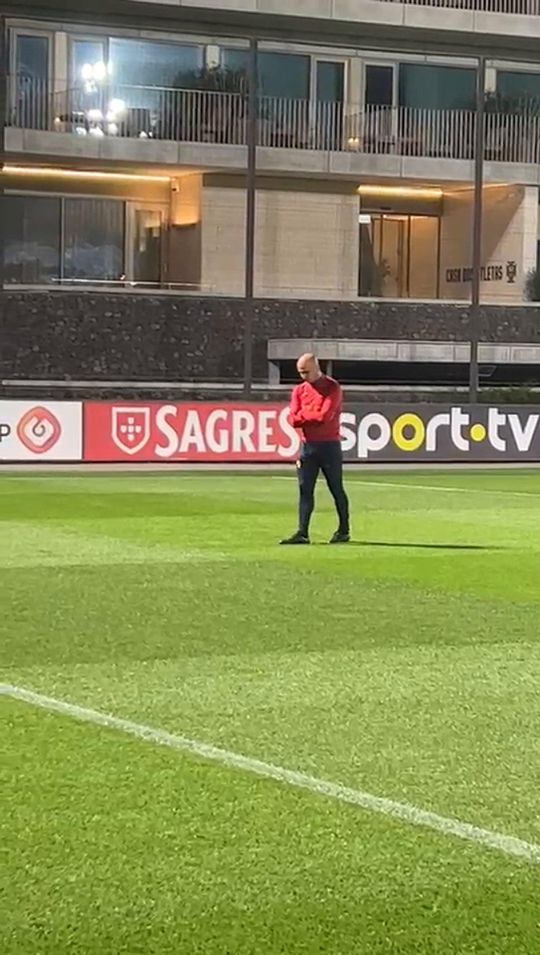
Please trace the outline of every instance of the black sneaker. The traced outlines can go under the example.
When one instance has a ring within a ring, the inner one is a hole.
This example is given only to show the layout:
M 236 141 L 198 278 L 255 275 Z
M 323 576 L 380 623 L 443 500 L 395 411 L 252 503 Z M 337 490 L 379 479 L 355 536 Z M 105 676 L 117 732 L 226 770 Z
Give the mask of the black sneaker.
M 351 538 L 349 532 L 342 532 L 338 530 L 331 539 L 329 543 L 332 544 L 345 544 L 350 542 Z
M 281 545 L 310 545 L 310 539 L 299 531 L 289 538 L 285 539 L 280 542 Z

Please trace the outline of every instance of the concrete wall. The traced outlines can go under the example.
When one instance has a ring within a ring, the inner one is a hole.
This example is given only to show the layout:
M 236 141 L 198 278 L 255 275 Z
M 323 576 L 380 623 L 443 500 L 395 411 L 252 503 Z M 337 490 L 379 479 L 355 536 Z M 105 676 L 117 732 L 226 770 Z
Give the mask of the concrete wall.
M 487 186 L 484 190 L 482 263 L 484 270 L 481 285 L 481 297 L 483 301 L 518 303 L 524 301 L 524 287 L 528 272 L 536 266 L 538 225 L 538 190 L 532 187 L 504 186 Z M 472 267 L 472 236 L 473 190 L 468 188 L 445 195 L 441 228 L 441 297 L 449 299 L 467 299 L 470 295 L 470 277 L 466 271 Z
M 331 299 L 354 298 L 357 293 L 358 250 L 358 199 L 356 195 L 332 191 L 329 183 L 320 184 L 317 189 L 298 186 L 292 189 L 276 180 L 271 188 L 262 186 L 257 193 L 255 281 L 256 294 L 261 296 L 296 297 Z M 204 185 L 202 207 L 202 287 L 224 294 L 242 294 L 244 287 L 246 197 L 244 184 L 232 187 L 222 183 Z
M 202 225 L 202 176 L 198 174 L 184 176 L 172 182 L 171 188 L 169 230 L 167 254 L 167 281 L 184 287 L 190 290 L 199 290 L 201 285 Z
M 185 10 L 211 12 L 222 16 L 225 10 L 232 15 L 254 16 L 261 21 L 269 17 L 302 18 L 304 28 L 326 25 L 333 30 L 346 27 L 349 33 L 371 30 L 383 24 L 387 31 L 394 31 L 397 39 L 403 29 L 413 33 L 417 43 L 432 39 L 432 30 L 442 34 L 453 32 L 463 40 L 468 34 L 471 40 L 476 36 L 488 34 L 509 44 L 514 37 L 529 41 L 540 36 L 540 24 L 537 16 L 526 15 L 535 9 L 531 1 L 523 0 L 518 8 L 521 13 L 511 15 L 487 12 L 480 9 L 441 8 L 405 3 L 383 3 L 376 0 L 302 0 L 293 5 L 289 0 L 229 0 L 224 4 L 223 0 L 182 0 L 181 5 Z M 180 0 L 150 0 L 156 9 L 178 6 Z M 134 10 L 149 0 L 131 0 L 130 5 Z
M 219 171 L 228 170 L 237 175 L 245 170 L 247 162 L 246 146 L 203 143 L 180 143 L 163 140 L 141 140 L 137 138 L 107 137 L 79 137 L 66 133 L 22 129 L 7 127 L 5 133 L 7 162 L 19 163 L 23 154 L 25 160 L 37 164 L 55 162 L 64 165 L 88 163 L 130 165 L 138 167 L 151 164 L 160 169 L 169 169 L 174 176 L 176 169 L 192 170 L 199 169 Z M 258 149 L 257 163 L 259 172 L 266 175 L 331 177 L 339 181 L 355 178 L 360 181 L 383 180 L 410 180 L 415 183 L 444 181 L 450 183 L 473 182 L 474 168 L 473 160 L 420 156 L 403 156 L 391 153 L 379 154 L 355 150 L 335 151 L 262 147 Z M 485 181 L 495 183 L 512 181 L 528 185 L 539 186 L 539 166 L 532 162 L 513 163 L 492 161 L 485 165 Z
M 245 190 L 205 185 L 202 197 L 202 263 L 201 280 L 202 288 L 225 295 L 242 295 L 244 287 L 246 210 Z
M 257 242 L 256 269 L 258 293 L 264 296 L 292 296 L 304 295 L 311 298 L 351 298 L 357 295 L 358 277 L 358 197 L 319 192 L 261 192 L 257 218 Z

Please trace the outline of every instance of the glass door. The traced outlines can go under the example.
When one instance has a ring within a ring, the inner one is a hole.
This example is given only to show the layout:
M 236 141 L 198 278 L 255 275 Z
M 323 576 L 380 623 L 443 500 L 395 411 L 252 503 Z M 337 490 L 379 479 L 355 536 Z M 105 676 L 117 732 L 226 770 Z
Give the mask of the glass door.
M 71 283 L 92 282 L 101 285 L 108 283 L 116 284 L 123 279 L 125 271 L 125 203 L 115 199 L 93 198 L 69 198 L 63 200 L 64 210 L 63 233 L 63 278 Z
M 343 138 L 343 127 L 345 88 L 345 65 L 344 61 L 316 59 L 314 63 L 313 81 L 315 148 L 333 150 L 340 149 Z
M 382 278 L 383 297 L 392 298 L 402 298 L 407 296 L 408 256 L 408 245 L 407 241 L 408 225 L 408 216 L 383 216 L 380 222 L 381 228 L 379 262 Z
M 360 215 L 360 250 L 359 295 L 366 297 L 402 298 L 408 295 L 408 216 Z
M 364 147 L 367 152 L 382 153 L 391 152 L 396 129 L 397 112 L 395 108 L 397 88 L 397 69 L 395 64 L 366 64 L 364 76 Z
M 440 220 L 434 216 L 366 214 L 360 213 L 360 226 L 359 296 L 366 297 L 433 299 L 438 297 L 439 245 Z

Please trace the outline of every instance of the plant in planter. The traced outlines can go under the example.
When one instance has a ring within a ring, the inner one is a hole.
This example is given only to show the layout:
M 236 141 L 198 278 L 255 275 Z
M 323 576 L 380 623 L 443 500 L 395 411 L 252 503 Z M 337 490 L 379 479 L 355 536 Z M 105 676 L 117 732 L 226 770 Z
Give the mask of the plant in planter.
M 486 122 L 486 159 L 494 161 L 518 162 L 523 161 L 531 161 L 531 148 L 538 150 L 538 135 L 540 128 L 540 99 L 527 94 L 511 96 L 496 92 L 486 94 L 485 106 Z
M 540 269 L 537 268 L 530 271 L 527 276 L 525 284 L 525 294 L 528 301 L 535 302 L 540 302 Z
M 239 144 L 245 141 L 244 131 L 247 108 L 248 81 L 245 71 L 218 67 L 206 68 L 182 75 L 167 94 L 159 124 L 160 138 L 191 142 L 207 142 L 229 144 Z

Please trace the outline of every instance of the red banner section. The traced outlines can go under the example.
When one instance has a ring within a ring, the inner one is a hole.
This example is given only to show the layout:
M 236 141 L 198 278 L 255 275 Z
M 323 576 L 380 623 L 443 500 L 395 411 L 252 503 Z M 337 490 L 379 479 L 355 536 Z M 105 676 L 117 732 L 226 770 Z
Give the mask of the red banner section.
M 132 461 L 162 463 L 174 461 L 199 462 L 284 462 L 294 460 L 299 450 L 299 437 L 288 421 L 288 406 L 280 404 L 243 403 L 239 404 L 181 403 L 116 403 L 85 403 L 84 416 L 84 460 L 99 462 L 123 462 Z

